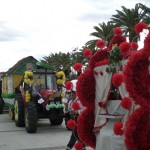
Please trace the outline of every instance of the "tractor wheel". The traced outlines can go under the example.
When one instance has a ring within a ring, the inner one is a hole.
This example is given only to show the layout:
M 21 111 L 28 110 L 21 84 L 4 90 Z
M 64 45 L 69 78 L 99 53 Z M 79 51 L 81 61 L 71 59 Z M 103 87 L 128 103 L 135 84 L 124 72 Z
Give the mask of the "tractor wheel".
M 52 126 L 53 125 L 61 125 L 63 121 L 63 110 L 61 107 L 60 109 L 52 108 L 51 110 L 50 108 L 50 113 L 49 118 Z
M 15 99 L 14 108 L 15 106 L 14 113 L 14 118 L 16 126 L 20 127 L 24 127 L 25 126 L 24 117 L 24 107 L 21 94 L 17 94 Z
M 35 103 L 31 101 L 32 102 L 30 102 L 26 104 L 25 113 L 25 123 L 26 131 L 29 133 L 36 133 L 37 127 L 38 115 L 37 108 Z
M 0 114 L 3 114 L 3 109 L 4 103 L 2 98 L 0 98 Z

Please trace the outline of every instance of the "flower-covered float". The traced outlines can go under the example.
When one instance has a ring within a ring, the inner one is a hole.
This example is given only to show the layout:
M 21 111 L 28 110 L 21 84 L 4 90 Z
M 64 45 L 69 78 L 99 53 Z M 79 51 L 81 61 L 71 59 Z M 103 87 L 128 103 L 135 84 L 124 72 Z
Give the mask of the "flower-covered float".
M 77 94 L 82 104 L 86 108 L 78 118 L 78 133 L 81 140 L 85 142 L 85 144 L 97 150 L 118 150 L 122 149 L 133 150 L 140 150 L 138 149 L 146 150 L 150 149 L 150 145 L 149 128 L 148 128 L 150 124 L 149 120 L 150 106 L 150 69 L 150 32 L 146 38 L 144 48 L 139 51 L 137 51 L 138 46 L 136 42 L 130 43 L 126 41 L 126 37 L 122 36 L 122 30 L 119 28 L 114 28 L 114 35 L 107 48 L 105 46 L 105 42 L 99 39 L 96 45 L 99 49 L 94 55 L 90 57 L 89 65 L 87 69 L 78 77 L 77 88 Z M 135 28 L 138 33 L 147 28 L 147 25 L 143 23 L 138 23 Z M 84 50 L 84 55 L 90 53 L 89 48 L 88 51 Z

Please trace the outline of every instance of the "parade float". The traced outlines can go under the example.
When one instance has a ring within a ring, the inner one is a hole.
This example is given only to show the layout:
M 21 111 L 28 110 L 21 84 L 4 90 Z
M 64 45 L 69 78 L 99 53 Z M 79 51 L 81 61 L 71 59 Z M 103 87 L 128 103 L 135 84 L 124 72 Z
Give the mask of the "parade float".
M 37 131 L 37 127 L 38 119 L 47 118 L 49 119 L 51 124 L 54 125 L 58 125 L 62 124 L 63 120 L 64 114 L 63 110 L 65 106 L 62 102 L 63 93 L 62 89 L 63 85 L 64 84 L 66 79 L 65 75 L 63 71 L 55 71 L 52 66 L 46 63 L 42 62 L 34 61 L 36 60 L 31 57 L 26 57 L 28 58 L 25 58 L 20 61 L 22 66 L 18 67 L 18 63 L 13 67 L 10 69 L 12 70 L 15 68 L 16 73 L 19 70 L 24 72 L 22 74 L 20 71 L 20 76 L 15 77 L 17 78 L 12 78 L 11 82 L 9 82 L 8 87 L 12 87 L 12 91 L 7 94 L 7 99 L 3 96 L 5 94 L 2 94 L 4 101 L 10 110 L 12 119 L 16 121 L 15 122 L 16 126 L 21 127 L 25 126 L 28 133 L 34 133 Z M 12 93 L 14 93 L 13 97 L 9 98 L 8 97 Z M 5 82 L 3 82 L 3 86 L 6 86 Z M 29 61 L 29 58 L 31 60 L 33 61 Z M 12 75 L 14 75 L 13 72 Z
M 92 147 L 94 149 L 99 150 L 103 149 L 108 150 L 119 150 L 123 149 L 132 150 L 140 150 L 138 149 L 146 150 L 150 149 L 149 125 L 150 92 L 150 71 L 149 67 L 150 63 L 150 32 L 144 42 L 144 48 L 138 51 L 137 50 L 139 45 L 135 42 L 129 43 L 126 39 L 122 34 L 122 30 L 119 28 L 114 28 L 114 35 L 107 48 L 105 45 L 105 41 L 99 39 L 96 45 L 99 49 L 94 55 L 90 57 L 89 65 L 87 69 L 78 77 L 77 86 L 77 94 L 82 104 L 86 109 L 82 112 L 77 121 L 78 131 L 79 136 L 82 141 L 88 146 Z M 138 34 L 144 30 L 142 29 L 147 29 L 147 24 L 141 22 L 136 25 L 135 29 Z M 84 50 L 84 54 L 91 54 L 88 50 Z

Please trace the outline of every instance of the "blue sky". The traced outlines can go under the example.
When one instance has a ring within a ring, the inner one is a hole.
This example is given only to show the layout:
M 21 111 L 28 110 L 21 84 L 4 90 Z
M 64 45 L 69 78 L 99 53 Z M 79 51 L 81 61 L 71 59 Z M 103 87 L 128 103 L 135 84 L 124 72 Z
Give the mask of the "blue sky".
M 44 56 L 47 56 L 51 53 L 66 52 L 70 52 L 76 47 L 80 48 L 89 40 L 93 39 L 95 37 L 90 36 L 90 33 L 94 32 L 93 26 L 97 26 L 98 23 L 105 22 L 109 21 L 111 16 L 116 13 L 116 9 L 122 11 L 121 6 L 124 6 L 128 8 L 134 8 L 135 4 L 141 1 L 141 0 L 77 0 L 0 0 L 0 48 L 1 52 L 0 65 L 0 72 L 6 71 L 11 67 L 19 60 L 23 58 L 28 56 L 32 56 L 39 60 Z M 150 7 L 150 0 L 142 0 L 143 3 Z

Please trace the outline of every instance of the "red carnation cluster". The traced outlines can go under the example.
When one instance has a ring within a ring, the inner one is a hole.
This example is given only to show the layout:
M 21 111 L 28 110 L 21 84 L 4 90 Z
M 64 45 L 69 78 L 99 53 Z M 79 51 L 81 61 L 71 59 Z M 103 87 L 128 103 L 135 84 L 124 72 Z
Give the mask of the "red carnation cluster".
M 113 37 L 110 42 L 108 48 L 110 50 L 111 50 L 113 45 L 117 44 L 119 46 L 121 43 L 126 41 L 126 37 L 121 35 L 117 35 L 113 36 Z
M 94 122 L 94 108 L 95 110 L 94 105 L 95 104 L 91 105 L 84 110 L 81 115 L 79 115 L 77 122 L 78 122 L 78 126 L 77 129 L 79 137 L 81 140 L 82 141 L 88 146 L 93 147 L 91 148 L 95 149 L 96 143 L 96 138 L 94 132 L 93 134 Z
M 124 80 L 123 75 L 118 73 L 114 73 L 112 78 L 112 82 L 114 86 L 119 87 Z
M 80 108 L 80 106 L 78 102 L 72 102 L 72 108 L 75 110 L 79 110 Z
M 127 42 L 122 42 L 119 47 L 120 48 L 120 52 L 125 55 L 129 53 L 130 52 L 131 44 Z
M 133 50 L 137 50 L 138 49 L 138 45 L 137 42 L 132 42 L 131 45 L 131 49 Z
M 84 71 L 85 72 L 81 74 L 78 78 L 77 87 L 76 86 L 77 92 L 78 98 L 79 98 L 82 105 L 86 107 L 89 106 L 94 103 L 95 95 L 95 83 L 94 74 L 92 70 L 88 69 Z M 90 83 L 90 87 L 89 85 Z
M 96 46 L 99 48 L 104 48 L 106 44 L 105 41 L 101 40 L 99 40 L 96 42 Z
M 75 71 L 77 71 L 81 70 L 82 66 L 82 64 L 81 63 L 77 63 L 73 65 L 75 66 L 73 67 Z
M 124 134 L 123 123 L 122 122 L 118 122 L 114 124 L 114 126 L 113 130 L 116 135 L 120 135 L 120 136 Z
M 76 121 L 72 119 L 70 119 L 67 123 L 68 128 L 72 130 L 75 129 L 75 128 L 77 125 Z
M 131 102 L 130 98 L 126 97 L 122 99 L 121 104 L 122 107 L 128 110 L 130 110 L 130 109 L 132 105 L 132 100 Z
M 149 59 L 148 61 L 149 56 L 148 54 L 143 51 L 145 50 L 140 50 L 142 51 L 137 51 L 137 52 L 132 54 L 129 58 L 129 60 L 127 64 L 123 73 L 124 73 L 124 80 L 126 84 L 126 88 L 129 93 L 129 97 L 130 97 L 138 104 L 145 108 L 149 107 L 150 109 L 150 100 L 149 102 L 150 95 L 149 91 L 150 83 L 150 79 L 148 67 L 149 67 Z
M 117 35 L 122 35 L 122 29 L 118 27 L 114 29 L 114 34 Z
M 128 121 L 126 123 L 125 140 L 126 148 L 129 150 L 134 150 L 132 149 L 141 150 L 149 150 L 150 148 L 150 130 L 149 125 L 150 127 L 150 121 L 149 117 L 150 113 L 146 110 L 140 107 L 141 108 L 136 109 L 129 117 Z
M 71 90 L 73 85 L 74 84 L 70 81 L 67 81 L 65 85 L 66 90 Z
M 92 53 L 91 49 L 85 49 L 83 52 L 84 57 L 89 58 L 91 57 Z
M 83 150 L 83 144 L 80 142 L 76 142 L 74 147 L 75 147 L 76 150 Z
M 147 29 L 148 28 L 147 24 L 144 23 L 144 22 L 140 22 L 135 25 L 135 30 L 137 34 L 138 34 L 144 30 L 142 29 Z
M 134 100 L 136 105 L 137 104 L 141 106 L 135 110 L 129 117 L 127 123 L 126 121 L 125 140 L 126 148 L 129 150 L 134 150 L 132 149 L 141 150 L 146 150 L 150 149 L 150 118 L 149 120 L 150 112 L 150 95 L 149 91 L 150 87 L 150 80 L 149 69 L 148 69 L 150 64 L 149 60 L 150 54 L 150 44 L 149 45 L 150 39 L 150 35 L 148 35 L 145 40 L 144 43 L 144 47 L 143 49 L 132 54 L 129 58 L 129 60 L 125 68 L 124 73 L 124 80 L 126 84 L 126 88 L 129 93 L 129 96 Z M 147 29 L 147 25 L 145 23 L 139 22 L 135 27 L 136 32 L 139 33 L 143 31 L 143 29 Z M 122 100 L 121 106 L 122 105 L 128 109 L 130 109 L 130 107 L 131 103 L 129 99 L 124 99 L 124 103 Z
M 95 63 L 95 67 L 105 65 L 110 63 L 109 60 L 110 59 L 105 59 L 101 61 Z
M 92 69 L 96 66 L 96 63 L 108 58 L 108 54 L 109 55 L 108 49 L 103 49 L 105 50 L 99 50 L 93 55 L 91 57 L 89 64 L 89 68 Z

